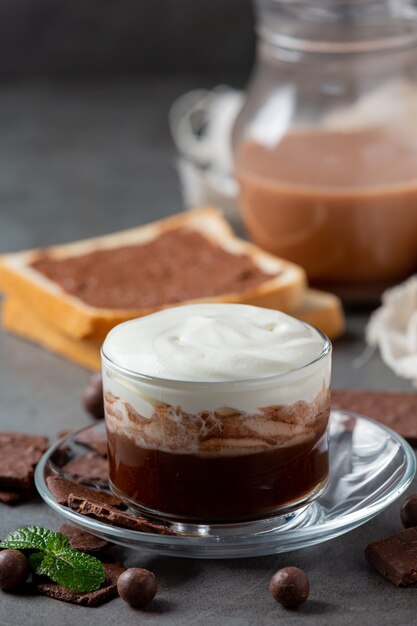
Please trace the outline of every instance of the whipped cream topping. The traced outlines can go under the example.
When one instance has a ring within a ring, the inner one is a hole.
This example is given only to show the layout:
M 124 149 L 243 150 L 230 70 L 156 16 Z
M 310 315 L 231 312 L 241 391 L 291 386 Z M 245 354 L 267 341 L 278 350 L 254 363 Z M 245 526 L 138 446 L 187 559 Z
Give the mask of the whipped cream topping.
M 115 364 L 136 373 L 163 379 L 193 382 L 230 382 L 264 378 L 296 370 L 312 362 L 320 356 L 324 347 L 324 340 L 315 329 L 281 312 L 252 306 L 236 304 L 197 304 L 167 309 L 151 315 L 124 323 L 113 329 L 106 338 L 103 348 L 104 354 Z

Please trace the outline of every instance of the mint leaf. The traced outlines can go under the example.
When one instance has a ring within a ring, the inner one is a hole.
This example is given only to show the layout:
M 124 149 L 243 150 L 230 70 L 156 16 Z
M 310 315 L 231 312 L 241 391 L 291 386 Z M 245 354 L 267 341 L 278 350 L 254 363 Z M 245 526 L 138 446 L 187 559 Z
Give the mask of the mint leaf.
M 36 573 L 39 575 L 46 575 L 56 582 L 71 590 L 78 592 L 87 592 L 99 589 L 105 579 L 105 572 L 103 564 L 99 560 L 92 556 L 69 548 L 55 554 L 51 553 L 45 554 L 44 558 L 36 567 Z
M 55 532 L 36 526 L 32 526 L 19 529 L 7 536 L 5 540 L 0 543 L 0 548 L 6 548 L 24 550 L 37 550 L 28 556 L 32 572 L 38 575 L 46 575 L 54 581 L 75 592 L 89 592 L 99 589 L 105 579 L 105 570 L 102 562 L 90 555 L 85 554 L 71 548 L 69 540 L 64 534 Z
M 38 569 L 44 557 L 44 553 L 42 552 L 35 552 L 27 556 L 29 563 L 31 571 L 36 574 L 40 574 L 39 573 Z
M 56 533 L 38 526 L 29 526 L 17 530 L 7 536 L 5 540 L 0 543 L 0 548 L 15 549 L 21 550 L 28 549 L 35 549 L 43 551 L 46 551 L 55 544 L 63 547 L 71 547 L 68 538 L 60 533 Z

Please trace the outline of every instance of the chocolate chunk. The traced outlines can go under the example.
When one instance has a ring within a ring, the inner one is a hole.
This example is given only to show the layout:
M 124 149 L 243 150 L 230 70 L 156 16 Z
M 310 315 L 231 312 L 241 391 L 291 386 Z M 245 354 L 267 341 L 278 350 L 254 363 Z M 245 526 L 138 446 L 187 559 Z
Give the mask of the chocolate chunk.
M 410 528 L 397 534 L 370 544 L 365 548 L 365 556 L 369 564 L 396 586 L 407 586 L 417 581 L 417 528 Z
M 294 608 L 305 602 L 309 594 L 309 581 L 307 576 L 304 571 L 296 567 L 287 567 L 279 570 L 272 576 L 269 587 L 270 592 L 276 601 L 286 608 Z
M 74 438 L 76 442 L 90 449 L 99 453 L 102 457 L 107 457 L 107 436 L 105 432 L 95 432 L 93 428 L 87 429 L 77 434 Z
M 17 491 L 0 490 L 0 502 L 9 505 L 13 505 L 28 501 L 38 496 L 38 493 L 34 487 L 32 489 Z
M 122 599 L 130 605 L 136 608 L 140 608 L 147 605 L 155 596 L 157 592 L 157 581 L 153 572 L 143 568 L 129 568 L 119 576 L 117 587 L 119 595 Z
M 106 486 L 108 483 L 108 461 L 95 451 L 91 451 L 86 454 L 79 457 L 62 466 L 62 470 L 70 475 L 74 480 L 101 486 Z
M 412 445 L 417 447 L 417 421 L 415 417 L 417 413 L 417 393 L 412 393 L 392 391 L 376 391 L 368 390 L 351 389 L 347 390 L 332 390 L 332 407 L 354 411 L 374 419 L 389 427 L 405 438 Z
M 91 376 L 89 382 L 84 391 L 82 397 L 83 406 L 89 414 L 98 419 L 104 418 L 104 409 L 103 390 L 102 377 L 100 373 L 96 373 Z
M 109 601 L 118 596 L 117 587 L 117 581 L 119 576 L 125 569 L 121 563 L 103 563 L 106 573 L 106 578 L 101 588 L 96 591 L 85 593 L 80 593 L 72 591 L 54 582 L 38 583 L 36 587 L 39 593 L 54 599 L 89 607 L 96 607 Z
M 401 508 L 401 520 L 404 527 L 407 528 L 417 526 L 417 494 L 410 494 L 404 502 Z
M 41 457 L 48 447 L 48 439 L 43 436 L 29 435 L 24 433 L 8 432 L 0 432 L 0 489 L 13 491 L 28 490 L 32 488 L 33 482 L 34 468 Z
M 66 535 L 69 539 L 72 548 L 87 553 L 95 553 L 103 550 L 109 546 L 109 542 L 88 532 L 71 525 L 64 523 L 59 527 L 58 531 Z
M 171 535 L 175 534 L 174 532 L 165 527 L 154 524 L 144 518 L 121 511 L 111 506 L 105 505 L 93 500 L 81 498 L 74 494 L 70 494 L 68 498 L 68 506 L 79 513 L 107 523 L 116 526 L 139 531 L 158 534 Z
M 99 503 L 115 507 L 116 508 L 124 508 L 122 501 L 111 493 L 88 487 L 76 482 L 65 479 L 58 476 L 49 476 L 46 480 L 48 488 L 57 502 L 62 505 L 67 505 L 68 498 L 71 493 L 75 494 L 81 498 L 94 500 Z

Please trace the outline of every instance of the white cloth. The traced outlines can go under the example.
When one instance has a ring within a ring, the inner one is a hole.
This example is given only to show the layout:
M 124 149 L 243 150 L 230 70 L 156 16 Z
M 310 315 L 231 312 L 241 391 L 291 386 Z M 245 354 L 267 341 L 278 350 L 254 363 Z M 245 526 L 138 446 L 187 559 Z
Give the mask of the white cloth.
M 379 347 L 382 359 L 398 376 L 411 380 L 414 386 L 417 386 L 417 276 L 416 274 L 403 283 L 385 292 L 382 298 L 382 306 L 372 314 L 366 330 L 366 337 L 369 345 Z

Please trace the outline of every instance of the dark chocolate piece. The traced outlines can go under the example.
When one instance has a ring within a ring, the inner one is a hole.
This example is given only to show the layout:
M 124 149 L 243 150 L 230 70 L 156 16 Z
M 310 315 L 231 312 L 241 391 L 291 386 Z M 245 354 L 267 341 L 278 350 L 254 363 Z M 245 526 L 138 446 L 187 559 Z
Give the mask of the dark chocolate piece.
M 118 596 L 117 587 L 117 581 L 119 576 L 125 569 L 121 563 L 103 563 L 106 573 L 106 577 L 105 581 L 100 589 L 96 591 L 85 593 L 80 593 L 72 591 L 54 582 L 38 583 L 36 587 L 39 593 L 54 599 L 89 607 L 95 607 L 105 603 L 113 599 Z
M 407 586 L 417 581 L 417 528 L 410 528 L 397 534 L 370 544 L 365 548 L 365 556 L 369 564 L 396 586 Z
M 157 534 L 172 535 L 176 533 L 163 526 L 157 525 L 149 521 L 144 518 L 127 513 L 110 506 L 102 504 L 96 501 L 81 498 L 74 494 L 70 494 L 68 498 L 68 506 L 72 509 L 83 515 L 89 516 L 112 525 L 125 528 L 144 532 L 148 532 Z
M 52 462 L 57 466 L 61 468 L 65 463 L 69 462 L 72 456 L 70 446 L 63 444 L 58 448 L 56 449 L 51 457 Z M 68 437 L 74 431 L 70 430 L 62 430 L 57 433 L 57 439 L 59 440 Z
M 356 389 L 349 389 L 345 390 L 332 390 L 332 407 L 354 411 L 374 419 L 389 427 L 405 438 L 412 445 L 417 447 L 417 421 L 415 417 L 417 413 L 417 393 L 413 393 L 392 391 L 379 391 Z
M 0 432 L 0 489 L 15 491 L 32 489 L 33 483 L 34 468 L 41 457 L 48 447 L 48 440 L 45 436 L 29 435 L 24 433 L 8 432 Z
M 70 448 L 66 446 L 58 447 L 51 456 L 51 460 L 56 466 L 60 468 L 69 461 L 71 457 L 71 453 Z
M 83 406 L 88 413 L 97 419 L 104 419 L 104 411 L 103 390 L 102 377 L 100 373 L 91 374 L 88 384 L 84 390 L 82 397 Z
M 408 528 L 412 527 L 417 526 L 417 495 L 415 493 L 408 496 L 402 505 L 400 514 L 402 523 L 404 528 Z
M 88 532 L 69 524 L 64 523 L 59 527 L 58 531 L 64 534 L 69 538 L 71 547 L 74 549 L 87 553 L 96 553 L 103 550 L 109 546 L 109 542 Z
M 62 478 L 58 476 L 49 476 L 46 480 L 48 488 L 57 502 L 62 505 L 67 505 L 68 498 L 71 493 L 85 499 L 91 499 L 97 502 L 118 508 L 125 508 L 121 500 L 112 494 L 85 486 L 79 483 Z
M 304 571 L 296 567 L 286 567 L 279 570 L 272 576 L 269 587 L 270 592 L 276 601 L 286 608 L 296 608 L 308 598 L 310 588 L 309 583 L 309 579 Z
M 123 600 L 133 607 L 138 608 L 144 607 L 152 601 L 157 592 L 157 581 L 153 572 L 143 568 L 129 568 L 119 576 L 117 587 L 119 595 Z
M 38 496 L 38 493 L 35 488 L 30 489 L 18 491 L 0 490 L 0 502 L 4 504 L 11 505 L 18 504 L 22 502 L 26 502 Z
M 84 455 L 80 456 L 61 467 L 64 472 L 70 474 L 72 479 L 101 486 L 107 486 L 108 482 L 108 461 L 95 451 L 91 451 Z
M 77 443 L 82 445 L 90 449 L 99 453 L 102 457 L 107 457 L 107 436 L 105 432 L 97 433 L 92 428 L 83 431 L 77 434 L 74 438 Z

